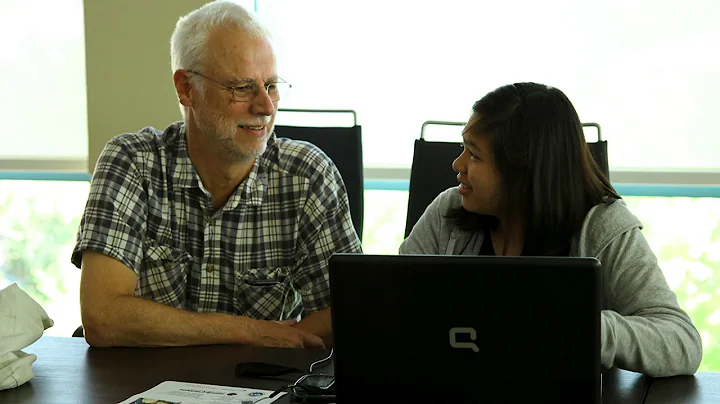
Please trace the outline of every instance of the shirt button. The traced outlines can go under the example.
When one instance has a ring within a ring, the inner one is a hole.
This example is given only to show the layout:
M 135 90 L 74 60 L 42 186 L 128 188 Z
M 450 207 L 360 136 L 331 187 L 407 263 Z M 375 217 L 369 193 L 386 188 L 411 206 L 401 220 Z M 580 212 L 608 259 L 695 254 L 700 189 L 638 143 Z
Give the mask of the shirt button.
M 208 273 L 212 273 L 215 269 L 215 266 L 213 265 L 208 265 L 207 267 L 207 271 Z

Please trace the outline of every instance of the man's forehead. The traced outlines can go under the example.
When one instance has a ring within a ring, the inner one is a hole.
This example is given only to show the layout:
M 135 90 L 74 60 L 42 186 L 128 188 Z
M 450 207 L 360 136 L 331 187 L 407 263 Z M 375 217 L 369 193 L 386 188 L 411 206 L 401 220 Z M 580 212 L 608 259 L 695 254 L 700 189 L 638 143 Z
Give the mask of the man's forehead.
M 272 46 L 267 38 L 259 37 L 254 37 L 237 29 L 220 27 L 211 32 L 208 38 L 207 51 L 205 58 L 206 69 L 230 79 L 238 79 L 249 78 L 257 80 L 264 80 L 276 76 L 276 61 Z

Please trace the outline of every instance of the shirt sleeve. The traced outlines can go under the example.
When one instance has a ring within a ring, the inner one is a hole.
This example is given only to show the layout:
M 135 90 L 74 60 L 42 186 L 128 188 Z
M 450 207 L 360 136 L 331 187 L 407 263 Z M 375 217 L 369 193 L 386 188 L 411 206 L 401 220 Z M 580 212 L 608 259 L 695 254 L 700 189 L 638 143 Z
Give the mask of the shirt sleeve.
M 442 204 L 442 200 L 446 194 L 445 192 L 440 194 L 434 199 L 414 226 L 407 238 L 403 241 L 399 248 L 399 254 L 403 255 L 418 254 L 440 254 L 440 241 L 439 241 L 442 224 L 442 219 L 444 214 Z
M 84 251 L 96 251 L 118 260 L 138 273 L 143 256 L 142 244 L 147 214 L 146 192 L 142 184 L 133 156 L 120 141 L 113 139 L 106 145 L 99 158 L 91 183 L 88 200 L 82 217 L 77 236 L 77 241 L 72 254 L 71 261 L 79 269 Z
M 351 220 L 348 196 L 341 176 L 335 165 L 330 162 L 311 181 L 308 197 L 304 207 L 298 238 L 298 254 L 296 258 L 297 272 L 294 277 L 294 283 L 302 297 L 304 314 L 307 314 L 325 309 L 330 306 L 330 298 L 328 260 L 335 253 L 362 253 L 361 245 Z
M 617 236 L 601 253 L 599 258 L 606 270 L 602 276 L 606 278 L 604 294 L 606 310 L 601 312 L 601 362 L 606 368 L 616 367 L 658 377 L 694 374 L 699 367 L 702 357 L 702 342 L 699 334 L 688 315 L 680 308 L 675 294 L 669 287 L 653 253 L 638 227 Z

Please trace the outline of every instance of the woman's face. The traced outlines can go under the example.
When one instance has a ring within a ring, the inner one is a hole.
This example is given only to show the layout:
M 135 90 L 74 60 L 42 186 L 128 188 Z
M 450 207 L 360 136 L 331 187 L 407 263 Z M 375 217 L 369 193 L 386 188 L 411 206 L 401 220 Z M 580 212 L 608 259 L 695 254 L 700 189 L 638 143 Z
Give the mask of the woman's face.
M 458 172 L 457 178 L 460 183 L 459 192 L 462 196 L 462 205 L 468 211 L 485 215 L 498 216 L 498 199 L 500 187 L 500 179 L 495 167 L 489 136 L 480 136 L 472 134 L 469 130 L 477 119 L 474 114 L 463 132 L 463 140 L 464 150 L 452 165 L 453 169 Z

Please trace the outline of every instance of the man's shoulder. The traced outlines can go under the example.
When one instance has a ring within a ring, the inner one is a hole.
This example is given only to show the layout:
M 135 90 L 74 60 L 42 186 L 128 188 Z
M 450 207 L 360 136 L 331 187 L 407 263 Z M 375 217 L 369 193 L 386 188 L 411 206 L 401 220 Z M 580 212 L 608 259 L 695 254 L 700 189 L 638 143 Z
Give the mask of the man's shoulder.
M 177 143 L 180 138 L 182 131 L 182 123 L 175 123 L 162 130 L 157 129 L 151 126 L 147 126 L 136 132 L 130 132 L 117 135 L 112 138 L 107 144 L 106 148 L 120 150 L 130 156 L 149 153 L 156 154 Z
M 286 174 L 311 179 L 321 176 L 330 174 L 334 168 L 334 164 L 330 158 L 317 146 L 309 142 L 284 138 L 277 138 L 275 144 L 278 150 L 276 163 L 280 171 Z
M 113 178 L 120 180 L 131 173 L 141 178 L 148 179 L 162 176 L 166 168 L 168 161 L 177 155 L 180 149 L 179 145 L 184 138 L 184 130 L 181 124 L 174 124 L 162 131 L 149 126 L 136 132 L 120 134 L 114 137 L 107 143 L 98 160 L 95 171 L 94 178 Z

